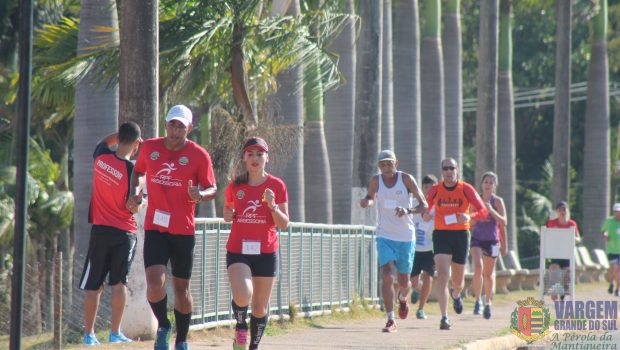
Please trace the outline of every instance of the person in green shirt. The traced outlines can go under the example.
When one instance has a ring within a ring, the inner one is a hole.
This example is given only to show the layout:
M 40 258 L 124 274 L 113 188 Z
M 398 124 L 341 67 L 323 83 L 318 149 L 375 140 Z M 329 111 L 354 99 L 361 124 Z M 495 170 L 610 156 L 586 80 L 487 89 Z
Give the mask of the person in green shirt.
M 602 227 L 603 235 L 607 244 L 607 256 L 610 264 L 609 273 L 610 285 L 607 292 L 615 294 L 615 296 L 620 296 L 619 288 L 620 286 L 620 203 L 615 203 L 613 206 L 613 216 L 606 219 Z M 614 292 L 614 281 L 616 286 Z

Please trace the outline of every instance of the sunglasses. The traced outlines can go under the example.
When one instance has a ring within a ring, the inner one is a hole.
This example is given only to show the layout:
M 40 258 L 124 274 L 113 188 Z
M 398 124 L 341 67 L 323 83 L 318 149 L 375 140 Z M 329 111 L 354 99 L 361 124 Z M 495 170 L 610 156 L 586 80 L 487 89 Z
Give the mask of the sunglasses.
M 456 170 L 456 167 L 452 166 L 446 166 L 442 167 L 443 172 L 444 171 L 447 171 L 452 170 L 452 171 Z

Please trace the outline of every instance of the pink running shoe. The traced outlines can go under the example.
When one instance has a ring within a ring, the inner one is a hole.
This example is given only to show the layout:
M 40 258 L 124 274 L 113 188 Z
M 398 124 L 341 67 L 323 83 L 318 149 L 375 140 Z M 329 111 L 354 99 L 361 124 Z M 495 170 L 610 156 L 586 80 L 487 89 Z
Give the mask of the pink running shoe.
M 402 301 L 399 296 L 398 300 L 399 304 L 399 312 L 398 310 L 399 318 L 402 319 L 407 319 L 409 310 L 407 299 L 406 299 L 403 301 Z
M 235 338 L 233 344 L 233 349 L 236 350 L 247 350 L 248 348 L 248 344 L 247 340 L 248 336 L 248 330 L 246 329 L 236 329 L 235 332 Z
M 385 326 L 382 330 L 383 332 L 388 333 L 392 333 L 397 332 L 397 327 L 394 320 L 390 319 L 389 318 Z

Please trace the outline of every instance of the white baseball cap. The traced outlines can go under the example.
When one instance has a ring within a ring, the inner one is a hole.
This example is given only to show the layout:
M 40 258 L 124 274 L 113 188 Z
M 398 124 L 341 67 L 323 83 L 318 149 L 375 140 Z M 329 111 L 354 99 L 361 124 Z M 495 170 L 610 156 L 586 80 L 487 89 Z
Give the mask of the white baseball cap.
M 192 123 L 192 113 L 190 109 L 184 105 L 174 105 L 169 111 L 166 117 L 165 122 L 169 122 L 173 120 L 178 120 L 186 126 Z
M 391 150 L 382 150 L 379 154 L 377 158 L 377 161 L 380 162 L 386 160 L 390 160 L 395 161 L 397 160 L 395 155 L 393 151 Z
M 619 211 L 620 211 L 620 203 L 615 203 L 613 206 L 613 210 L 614 212 Z

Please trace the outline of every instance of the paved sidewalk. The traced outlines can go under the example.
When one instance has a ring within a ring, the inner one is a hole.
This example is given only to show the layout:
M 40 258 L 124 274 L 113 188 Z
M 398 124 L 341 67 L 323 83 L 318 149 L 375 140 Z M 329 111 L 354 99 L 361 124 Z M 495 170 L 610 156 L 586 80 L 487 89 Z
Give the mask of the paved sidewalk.
M 450 331 L 439 330 L 438 303 L 431 303 L 427 308 L 435 313 L 424 320 L 415 320 L 415 309 L 410 306 L 410 317 L 406 320 L 397 320 L 398 332 L 390 334 L 380 332 L 386 320 L 382 318 L 361 321 L 343 322 L 336 322 L 311 329 L 305 329 L 282 335 L 264 337 L 260 349 L 418 349 L 487 349 L 491 350 L 514 349 L 525 345 L 525 342 L 509 332 L 512 311 L 518 306 L 512 300 L 493 303 L 493 317 L 489 320 L 472 314 L 471 303 L 466 303 L 464 311 L 461 315 L 456 315 L 450 306 L 449 313 L 453 327 Z M 609 295 L 606 291 L 606 283 L 578 285 L 576 300 L 615 300 L 620 302 L 620 298 Z M 231 349 L 232 340 L 221 337 L 207 338 L 200 336 L 190 341 L 191 350 L 208 350 Z M 152 349 L 152 341 L 138 344 L 132 344 L 131 349 Z M 550 348 L 550 341 L 541 340 L 535 344 L 537 349 Z M 547 297 L 547 306 L 553 318 L 555 317 L 555 308 Z M 620 343 L 620 334 L 616 331 L 612 336 L 614 344 Z M 529 291 L 526 296 L 537 297 L 539 291 Z M 119 349 L 124 347 L 109 346 L 110 349 Z M 597 332 L 596 337 L 603 332 Z

